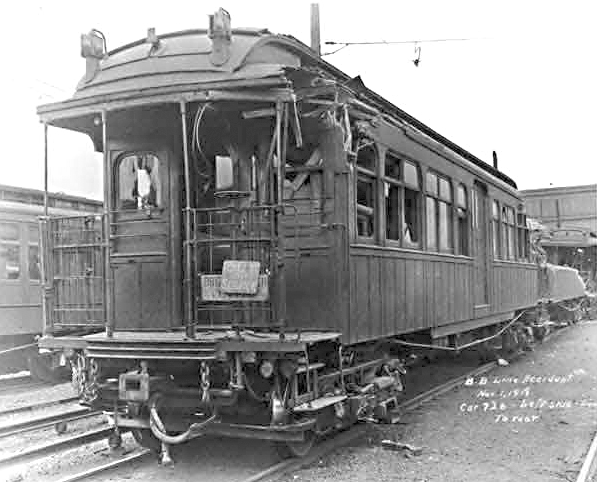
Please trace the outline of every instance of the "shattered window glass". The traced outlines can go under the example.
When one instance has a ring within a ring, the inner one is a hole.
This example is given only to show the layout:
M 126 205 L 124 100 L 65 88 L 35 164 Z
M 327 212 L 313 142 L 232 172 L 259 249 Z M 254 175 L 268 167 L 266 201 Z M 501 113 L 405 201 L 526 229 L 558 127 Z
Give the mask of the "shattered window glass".
M 148 153 L 141 154 L 130 154 L 122 158 L 118 166 L 118 177 L 117 181 L 118 197 L 118 209 L 125 210 L 141 210 L 156 207 L 162 207 L 159 171 L 159 160 L 155 155 Z

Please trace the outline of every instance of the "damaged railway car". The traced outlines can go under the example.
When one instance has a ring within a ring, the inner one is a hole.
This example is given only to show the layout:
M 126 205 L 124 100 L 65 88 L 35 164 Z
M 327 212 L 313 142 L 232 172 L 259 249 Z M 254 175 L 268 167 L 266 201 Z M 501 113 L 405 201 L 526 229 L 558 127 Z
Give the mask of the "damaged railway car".
M 83 402 L 112 414 L 116 441 L 119 428 L 130 428 L 140 444 L 160 450 L 164 461 L 169 461 L 168 447 L 205 433 L 273 440 L 284 455 L 304 455 L 318 436 L 350 425 L 360 418 L 391 418 L 403 385 L 403 366 L 392 350 L 399 342 L 444 347 L 498 333 L 525 310 L 538 304 L 540 270 L 529 258 L 529 242 L 523 205 L 513 180 L 440 135 L 316 55 L 312 49 L 293 38 L 256 29 L 231 29 L 229 15 L 221 10 L 210 18 L 209 29 L 157 35 L 151 28 L 146 38 L 108 52 L 103 37 L 97 30 L 81 37 L 87 70 L 72 98 L 37 108 L 47 136 L 51 125 L 88 134 L 104 157 L 104 211 L 101 217 L 44 218 L 42 238 L 45 329 L 40 346 L 65 353 L 72 361 Z M 105 328 L 99 333 L 81 336 L 56 336 L 63 326 L 100 320 Z

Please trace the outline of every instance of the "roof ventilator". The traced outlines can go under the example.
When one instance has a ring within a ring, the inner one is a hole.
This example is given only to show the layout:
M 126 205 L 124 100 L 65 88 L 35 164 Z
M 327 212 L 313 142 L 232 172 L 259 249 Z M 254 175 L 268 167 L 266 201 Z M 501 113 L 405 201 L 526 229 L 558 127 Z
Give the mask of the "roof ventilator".
M 210 57 L 211 63 L 216 66 L 221 66 L 229 60 L 231 52 L 231 23 L 230 14 L 225 10 L 221 8 L 212 15 L 209 15 L 209 25 L 208 36 L 212 42 L 212 51 Z
M 108 56 L 107 55 L 106 39 L 103 33 L 95 29 L 91 29 L 88 34 L 81 34 L 81 56 L 86 59 L 86 72 L 82 82 L 87 83 L 92 80 L 100 69 L 99 68 L 100 60 Z

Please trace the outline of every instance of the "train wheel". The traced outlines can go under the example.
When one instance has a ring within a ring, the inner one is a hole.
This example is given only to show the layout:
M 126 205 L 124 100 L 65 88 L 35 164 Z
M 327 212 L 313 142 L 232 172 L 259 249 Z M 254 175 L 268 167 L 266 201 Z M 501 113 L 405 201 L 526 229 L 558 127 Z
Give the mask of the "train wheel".
M 308 454 L 315 442 L 316 438 L 315 434 L 311 431 L 305 432 L 304 440 L 299 442 L 276 442 L 275 448 L 279 456 L 284 459 L 289 458 L 298 457 L 298 458 L 306 456 Z
M 137 443 L 143 447 L 148 449 L 157 454 L 161 453 L 161 443 L 159 439 L 152 433 L 150 429 L 144 428 L 139 429 L 131 429 L 134 438 Z

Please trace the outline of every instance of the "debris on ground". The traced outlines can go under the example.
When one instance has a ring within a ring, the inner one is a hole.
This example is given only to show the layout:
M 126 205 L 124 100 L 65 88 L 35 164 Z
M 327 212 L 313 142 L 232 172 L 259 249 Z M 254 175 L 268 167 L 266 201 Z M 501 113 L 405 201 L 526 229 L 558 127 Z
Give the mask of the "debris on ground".
M 500 366 L 508 366 L 509 364 L 510 363 L 506 360 L 502 358 L 498 358 L 497 363 Z
M 386 439 L 381 442 L 382 447 L 389 450 L 399 451 L 400 450 L 407 450 L 406 454 L 411 454 L 417 456 L 421 455 L 423 451 L 423 447 L 418 447 L 405 443 L 398 442 Z

